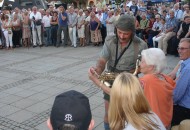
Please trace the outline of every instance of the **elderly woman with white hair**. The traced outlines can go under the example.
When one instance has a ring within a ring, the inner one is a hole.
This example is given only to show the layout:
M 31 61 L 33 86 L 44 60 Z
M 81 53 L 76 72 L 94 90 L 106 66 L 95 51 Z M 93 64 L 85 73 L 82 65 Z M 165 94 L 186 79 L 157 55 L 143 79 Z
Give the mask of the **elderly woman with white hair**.
M 80 46 L 83 46 L 84 48 L 85 44 L 85 40 L 84 42 L 85 38 L 84 40 L 85 36 L 85 32 L 84 34 L 85 29 L 85 25 L 84 27 L 85 21 L 85 16 L 83 16 L 83 11 L 81 8 L 79 11 L 79 14 L 77 18 L 77 28 L 78 36 L 80 40 Z
M 144 91 L 144 93 L 148 101 L 153 112 L 155 112 L 161 120 L 167 129 L 168 128 L 169 128 L 171 123 L 173 110 L 173 92 L 175 84 L 175 82 L 168 76 L 162 73 L 164 71 L 166 64 L 166 57 L 164 53 L 161 49 L 157 48 L 151 48 L 149 49 L 143 50 L 141 54 L 142 57 L 140 65 L 140 70 L 144 75 L 144 76 L 140 78 Z

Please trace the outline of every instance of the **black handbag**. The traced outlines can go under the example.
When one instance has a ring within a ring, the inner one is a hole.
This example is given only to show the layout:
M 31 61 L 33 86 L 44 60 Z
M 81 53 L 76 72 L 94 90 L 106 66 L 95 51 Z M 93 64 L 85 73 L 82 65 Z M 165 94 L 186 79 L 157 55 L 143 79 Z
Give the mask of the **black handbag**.
M 42 25 L 42 24 L 41 20 L 37 20 L 36 23 L 37 26 Z

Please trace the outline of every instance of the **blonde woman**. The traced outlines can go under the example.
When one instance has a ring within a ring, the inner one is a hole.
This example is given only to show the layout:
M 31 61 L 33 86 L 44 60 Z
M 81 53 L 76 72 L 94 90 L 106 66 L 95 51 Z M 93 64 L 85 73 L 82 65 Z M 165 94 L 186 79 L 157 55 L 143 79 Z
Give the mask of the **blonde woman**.
M 30 46 L 30 42 L 31 38 L 30 40 L 31 36 L 30 23 L 30 21 L 28 11 L 25 11 L 23 14 L 23 26 L 22 35 L 24 47 L 29 47 Z
M 165 128 L 158 116 L 153 112 L 151 110 L 147 100 L 146 99 L 143 92 L 141 85 L 139 81 L 136 77 L 131 74 L 127 73 L 123 73 L 119 74 L 116 78 L 113 84 L 110 95 L 110 103 L 109 107 L 108 116 L 109 123 L 111 130 L 165 130 Z

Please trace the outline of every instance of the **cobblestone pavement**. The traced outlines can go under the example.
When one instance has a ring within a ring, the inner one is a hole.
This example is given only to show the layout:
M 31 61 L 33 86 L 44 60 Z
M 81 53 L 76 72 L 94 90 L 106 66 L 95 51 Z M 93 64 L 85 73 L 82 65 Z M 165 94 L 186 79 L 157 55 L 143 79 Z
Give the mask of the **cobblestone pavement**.
M 88 96 L 90 101 L 93 118 L 95 121 L 95 130 L 103 130 L 103 123 L 104 107 L 102 91 L 93 85 L 91 81 L 88 78 L 87 72 L 89 67 L 95 65 L 100 51 L 102 47 L 86 46 L 88 47 L 80 47 L 76 48 L 68 47 L 62 47 L 56 48 L 52 47 L 34 48 L 17 48 L 13 50 L 0 50 L 0 118 L 0 130 L 48 130 L 46 125 L 46 121 L 49 115 L 55 96 L 65 91 L 71 90 L 76 90 L 81 92 Z M 168 66 L 165 72 L 166 73 L 170 72 L 174 67 L 177 63 L 179 59 L 172 56 L 167 56 Z

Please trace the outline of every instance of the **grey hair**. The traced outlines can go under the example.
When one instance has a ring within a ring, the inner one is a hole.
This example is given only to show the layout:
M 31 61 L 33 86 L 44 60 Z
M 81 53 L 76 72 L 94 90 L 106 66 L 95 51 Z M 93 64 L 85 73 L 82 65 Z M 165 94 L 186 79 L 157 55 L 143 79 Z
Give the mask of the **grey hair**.
M 37 7 L 35 6 L 33 6 L 32 9 L 37 9 Z
M 82 8 L 81 10 L 80 8 L 79 12 L 83 12 Z
M 146 13 L 142 13 L 141 16 L 141 17 L 144 16 L 146 17 L 147 16 Z
M 160 20 L 160 15 L 157 14 L 155 17 L 155 18 L 159 18 Z
M 159 73 L 163 72 L 166 66 L 166 57 L 164 53 L 161 49 L 157 48 L 148 48 L 150 49 L 143 50 L 141 53 L 141 54 L 145 61 L 147 65 L 153 65 L 155 68 L 155 73 Z
M 169 13 L 174 13 L 174 11 L 175 10 L 171 9 L 170 8 Z
M 190 38 L 182 38 L 180 41 L 180 43 L 185 42 L 187 42 L 189 45 L 190 48 Z
M 107 12 L 113 14 L 113 10 L 110 10 Z

